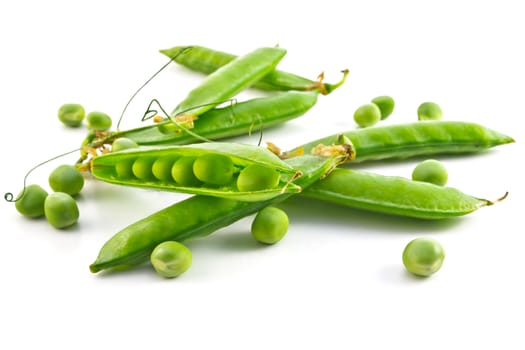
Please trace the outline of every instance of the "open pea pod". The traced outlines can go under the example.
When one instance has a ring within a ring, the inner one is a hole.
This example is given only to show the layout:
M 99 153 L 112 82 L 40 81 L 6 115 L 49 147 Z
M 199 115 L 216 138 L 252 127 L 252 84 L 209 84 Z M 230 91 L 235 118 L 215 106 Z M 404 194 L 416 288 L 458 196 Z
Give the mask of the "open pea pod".
M 267 200 L 285 193 L 298 193 L 302 188 L 294 182 L 303 174 L 266 149 L 250 145 L 234 143 L 204 143 L 191 145 L 132 149 L 98 156 L 92 159 L 90 169 L 95 178 L 107 182 L 122 185 L 226 198 L 242 201 L 256 201 Z

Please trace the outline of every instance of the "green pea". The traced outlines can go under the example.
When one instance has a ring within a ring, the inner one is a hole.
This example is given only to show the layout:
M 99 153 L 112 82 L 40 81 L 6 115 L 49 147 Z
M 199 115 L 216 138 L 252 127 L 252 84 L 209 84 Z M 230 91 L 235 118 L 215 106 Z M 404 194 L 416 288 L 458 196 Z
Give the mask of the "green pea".
M 428 159 L 418 164 L 414 169 L 412 173 L 412 179 L 415 181 L 419 181 L 431 183 L 440 186 L 446 185 L 448 178 L 448 173 L 446 167 L 440 161 L 432 159 Z
M 153 176 L 152 169 L 152 165 L 154 161 L 153 159 L 142 157 L 144 158 L 137 158 L 133 163 L 132 167 L 132 171 L 135 177 L 139 179 L 144 180 L 151 179 Z
M 251 230 L 252 236 L 259 242 L 267 244 L 272 244 L 276 243 L 284 237 L 288 229 L 289 221 L 287 214 L 282 210 L 275 207 L 266 207 L 259 212 L 252 223 Z
M 86 119 L 87 127 L 92 130 L 103 131 L 107 130 L 111 127 L 112 123 L 112 120 L 110 116 L 105 113 L 96 111 L 94 111 L 87 114 Z
M 381 118 L 381 111 L 377 105 L 372 103 L 368 103 L 370 104 L 365 104 L 361 106 L 355 111 L 354 115 L 354 119 L 357 124 L 361 127 L 369 127 L 375 125 Z
M 443 115 L 443 113 L 439 105 L 433 102 L 424 102 L 418 107 L 417 112 L 418 116 L 418 120 L 422 121 L 425 120 L 441 120 Z
M 69 227 L 76 223 L 79 217 L 79 210 L 76 202 L 69 194 L 61 192 L 56 192 L 47 196 L 44 205 L 44 210 L 47 221 L 54 227 L 60 229 Z
M 174 164 L 171 171 L 172 178 L 179 184 L 183 186 L 189 186 L 187 187 L 197 186 L 202 183 L 195 177 L 193 170 L 193 166 L 195 159 L 194 157 L 182 157 L 177 160 Z
M 122 137 L 117 139 L 112 143 L 112 152 L 118 152 L 126 149 L 137 148 L 138 144 L 133 140 L 128 138 Z
M 440 243 L 433 239 L 429 238 L 416 238 L 407 244 L 402 255 L 402 260 L 405 267 L 409 272 L 419 276 L 429 276 L 438 271 L 442 266 L 445 256 L 444 250 Z
M 227 156 L 219 154 L 205 154 L 196 159 L 193 165 L 193 171 L 196 177 L 201 181 L 208 184 L 217 185 L 225 185 L 232 180 L 234 168 L 233 161 Z
M 64 104 L 59 108 L 58 113 L 58 117 L 61 122 L 66 125 L 72 127 L 77 127 L 81 125 L 83 120 L 85 116 L 85 110 L 83 106 L 79 104 Z
M 18 198 L 15 202 L 15 206 L 18 212 L 24 216 L 31 218 L 36 218 L 40 217 L 44 215 L 44 203 L 46 198 L 48 194 L 43 188 L 35 184 L 27 186 L 24 190 L 19 193 Z
M 75 166 L 65 164 L 59 166 L 52 171 L 48 179 L 50 187 L 56 192 L 63 192 L 73 196 L 80 192 L 84 185 L 84 179 L 82 175 Z
M 375 98 L 370 101 L 379 107 L 381 114 L 381 120 L 383 120 L 390 116 L 393 111 L 395 104 L 395 103 L 392 97 L 388 96 L 379 96 Z
M 161 243 L 155 247 L 150 256 L 151 263 L 158 274 L 167 278 L 173 278 L 178 276 L 188 270 L 192 262 L 192 252 L 184 245 L 175 241 L 166 241 Z
M 115 164 L 115 170 L 118 178 L 127 179 L 134 178 L 134 175 L 132 170 L 133 160 L 122 160 Z
M 246 192 L 257 191 L 267 189 L 272 189 L 278 186 L 280 178 L 280 174 L 273 169 L 257 164 L 252 164 L 247 167 L 241 171 L 237 179 L 237 187 L 239 191 Z
M 158 179 L 163 181 L 167 181 L 172 179 L 172 169 L 175 159 L 171 156 L 165 156 L 158 159 L 153 163 L 152 170 L 153 175 Z

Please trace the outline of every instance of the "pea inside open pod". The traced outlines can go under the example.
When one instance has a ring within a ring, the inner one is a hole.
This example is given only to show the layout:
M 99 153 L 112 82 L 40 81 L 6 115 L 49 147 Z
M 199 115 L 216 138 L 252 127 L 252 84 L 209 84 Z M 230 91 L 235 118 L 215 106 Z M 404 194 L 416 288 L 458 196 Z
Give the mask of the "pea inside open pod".
M 97 156 L 91 160 L 91 172 L 95 178 L 107 182 L 122 185 L 219 197 L 245 201 L 258 201 L 270 199 L 284 193 L 298 193 L 302 188 L 294 183 L 302 174 L 290 165 L 283 161 L 276 155 L 264 148 L 245 144 L 216 142 L 180 146 L 158 147 L 143 147 Z M 141 169 L 149 164 L 156 164 L 157 159 L 162 159 L 165 164 L 172 164 L 172 178 L 155 176 L 155 172 Z M 244 169 L 253 169 L 255 166 L 266 171 L 254 174 L 253 184 L 245 178 L 251 173 Z M 122 172 L 122 167 L 130 167 L 134 170 L 131 174 L 137 174 L 140 168 L 142 174 L 152 174 L 149 176 L 129 176 L 129 172 Z M 186 178 L 194 176 L 197 181 L 180 181 L 181 173 Z M 124 173 L 128 176 L 120 176 Z

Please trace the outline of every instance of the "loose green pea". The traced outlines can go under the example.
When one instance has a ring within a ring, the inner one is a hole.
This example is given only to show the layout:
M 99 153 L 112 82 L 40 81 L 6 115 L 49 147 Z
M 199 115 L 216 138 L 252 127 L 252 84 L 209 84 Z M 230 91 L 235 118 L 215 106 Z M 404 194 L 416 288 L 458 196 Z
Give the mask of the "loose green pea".
M 83 120 L 85 116 L 85 110 L 83 106 L 79 104 L 64 104 L 59 108 L 58 113 L 58 117 L 61 122 L 66 125 L 72 127 L 77 127 L 81 125 Z
M 196 159 L 193 165 L 193 171 L 196 177 L 201 181 L 208 184 L 217 185 L 225 185 L 232 180 L 234 167 L 233 162 L 229 157 L 219 154 L 205 154 Z
M 443 114 L 442 110 L 439 105 L 433 102 L 424 102 L 418 107 L 417 112 L 418 116 L 418 120 L 422 121 L 425 120 L 441 120 L 443 115 Z
M 178 276 L 188 270 L 192 262 L 192 252 L 184 245 L 175 241 L 166 241 L 161 243 L 155 247 L 150 256 L 151 263 L 158 274 L 167 278 L 173 278 Z
M 48 194 L 43 188 L 35 184 L 27 186 L 24 190 L 20 192 L 15 203 L 15 206 L 18 212 L 24 216 L 31 218 L 36 218 L 40 217 L 44 215 L 44 203 L 46 198 Z
M 112 152 L 118 152 L 126 149 L 137 148 L 138 144 L 134 141 L 128 138 L 122 137 L 117 139 L 112 143 Z
M 103 131 L 107 130 L 111 127 L 112 123 L 112 120 L 110 116 L 105 113 L 96 111 L 94 111 L 87 114 L 86 119 L 87 127 L 92 130 Z
M 163 181 L 167 181 L 172 179 L 172 168 L 175 161 L 174 157 L 169 156 L 165 156 L 158 159 L 153 163 L 152 170 L 153 175 L 158 179 Z
M 419 181 L 431 183 L 440 186 L 446 185 L 448 178 L 448 173 L 446 167 L 440 161 L 432 159 L 428 159 L 418 164 L 414 169 L 412 173 L 412 179 L 415 181 Z
M 357 124 L 361 127 L 369 127 L 375 125 L 381 118 L 381 111 L 377 105 L 372 103 L 368 103 L 370 104 L 365 104 L 361 106 L 355 111 L 354 115 L 354 119 Z
M 47 196 L 44 205 L 44 210 L 47 221 L 56 228 L 60 229 L 69 227 L 76 223 L 79 217 L 79 210 L 76 202 L 69 194 L 61 192 L 56 192 Z
M 237 187 L 239 191 L 246 192 L 257 191 L 267 189 L 272 189 L 278 186 L 280 177 L 279 173 L 273 169 L 257 164 L 252 164 L 242 170 L 239 175 L 237 179 Z
M 177 160 L 174 164 L 171 171 L 172 178 L 176 181 L 175 182 L 183 186 L 188 186 L 188 187 L 201 185 L 201 182 L 195 176 L 193 170 L 193 166 L 195 159 L 194 157 L 182 157 Z
M 56 192 L 63 192 L 73 196 L 80 192 L 84 185 L 84 179 L 82 175 L 75 166 L 65 164 L 59 166 L 53 170 L 49 176 L 48 181 L 51 188 Z
M 153 177 L 152 168 L 152 167 L 154 160 L 149 158 L 137 158 L 133 163 L 132 167 L 132 171 L 135 177 L 139 178 L 137 179 L 145 180 L 149 179 Z
M 115 170 L 117 174 L 118 177 L 124 179 L 129 179 L 134 177 L 133 171 L 132 170 L 133 160 L 122 160 L 115 164 Z
M 383 120 L 390 116 L 393 111 L 395 104 L 395 103 L 392 97 L 388 96 L 379 96 L 375 98 L 370 101 L 379 107 L 381 114 L 381 120 Z
M 402 257 L 403 264 L 408 271 L 416 275 L 425 277 L 431 275 L 439 270 L 443 263 L 445 256 L 445 252 L 440 243 L 433 239 L 429 238 L 416 238 L 407 244 L 403 252 Z
M 252 223 L 251 230 L 252 236 L 259 242 L 267 244 L 272 244 L 276 243 L 282 239 L 288 230 L 289 220 L 287 214 L 281 209 L 274 207 L 266 207 L 259 212 Z

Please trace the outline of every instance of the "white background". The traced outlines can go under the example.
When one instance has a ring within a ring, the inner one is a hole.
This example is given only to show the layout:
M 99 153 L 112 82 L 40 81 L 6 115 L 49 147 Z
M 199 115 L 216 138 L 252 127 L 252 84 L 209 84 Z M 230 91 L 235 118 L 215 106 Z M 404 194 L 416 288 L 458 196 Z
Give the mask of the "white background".
M 355 128 L 352 111 L 379 94 L 393 95 L 397 104 L 394 113 L 383 125 L 415 121 L 418 104 L 429 99 L 442 105 L 445 119 L 477 122 L 513 136 L 518 142 L 477 156 L 441 158 L 449 169 L 449 185 L 476 196 L 494 199 L 509 191 L 506 201 L 454 221 L 426 222 L 371 214 L 299 198 L 284 206 L 292 222 L 287 237 L 277 245 L 265 248 L 253 242 L 249 234 L 250 217 L 204 239 L 189 242 L 194 258 L 192 268 L 178 279 L 166 280 L 157 276 L 148 266 L 123 273 L 92 275 L 87 268 L 104 242 L 121 228 L 186 196 L 116 187 L 90 181 L 78 201 L 82 217 L 75 228 L 63 231 L 54 230 L 43 220 L 28 220 L 20 216 L 11 203 L 1 203 L 0 264 L 0 349 L 52 348 L 57 349 L 159 348 L 296 349 L 409 349 L 478 348 L 522 349 L 525 310 L 523 281 L 524 259 L 522 160 L 523 141 L 524 24 L 518 1 L 259 1 L 150 1 L 145 2 L 73 1 L 32 1 L 2 2 L 0 6 L 0 82 L 2 125 L 1 147 L 2 153 L 1 192 L 19 192 L 25 172 L 41 161 L 77 147 L 86 131 L 66 129 L 56 118 L 57 107 L 66 102 L 80 102 L 89 110 L 103 110 L 117 119 L 131 94 L 167 60 L 157 49 L 196 44 L 241 54 L 260 46 L 281 45 L 289 50 L 279 68 L 313 78 L 324 69 L 327 81 L 337 81 L 342 68 L 352 71 L 346 84 L 330 96 L 320 98 L 318 105 L 304 117 L 264 133 L 264 138 L 286 148 L 328 134 Z M 157 98 L 170 110 L 202 77 L 172 65 L 141 93 L 125 116 L 123 128 L 137 126 L 149 99 Z M 434 237 L 442 243 L 448 255 L 440 272 L 428 279 L 414 278 L 404 271 L 400 254 L 408 241 L 419 236 Z M 389 175 L 409 176 L 417 160 L 363 165 L 359 168 Z M 47 187 L 47 175 L 56 165 L 76 161 L 76 155 L 50 163 L 31 174 L 28 181 Z M 257 135 L 239 139 L 255 144 Z

